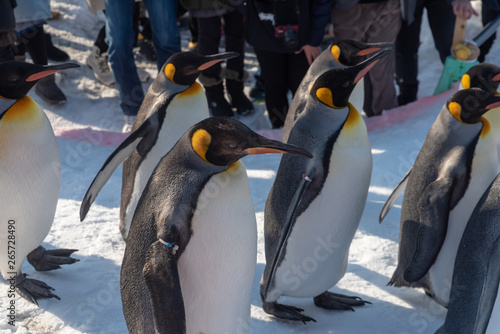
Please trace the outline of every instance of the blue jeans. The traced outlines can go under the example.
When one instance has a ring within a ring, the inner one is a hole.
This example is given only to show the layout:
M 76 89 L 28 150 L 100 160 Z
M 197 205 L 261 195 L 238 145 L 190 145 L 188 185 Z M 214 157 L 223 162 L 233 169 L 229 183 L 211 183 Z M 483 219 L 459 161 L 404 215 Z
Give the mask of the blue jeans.
M 110 63 L 121 98 L 121 107 L 125 115 L 136 115 L 144 98 L 144 93 L 138 76 L 133 53 L 134 34 L 133 25 L 133 17 L 135 5 L 134 0 L 105 0 L 106 12 L 106 41 L 109 46 L 108 54 Z M 149 15 L 153 36 L 153 41 L 155 45 L 157 54 L 157 65 L 158 71 L 171 55 L 180 51 L 180 38 L 178 30 L 176 17 L 178 0 L 144 0 Z

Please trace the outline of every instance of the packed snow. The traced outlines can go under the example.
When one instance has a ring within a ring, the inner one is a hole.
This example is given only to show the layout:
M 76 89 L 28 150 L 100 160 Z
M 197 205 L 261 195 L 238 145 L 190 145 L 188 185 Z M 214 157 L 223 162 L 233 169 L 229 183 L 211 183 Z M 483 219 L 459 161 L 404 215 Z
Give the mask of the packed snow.
M 40 299 L 38 307 L 22 299 L 16 298 L 16 328 L 8 324 L 8 282 L 0 281 L 0 333 L 126 333 L 127 329 L 123 315 L 119 287 L 120 268 L 125 246 L 118 229 L 121 179 L 121 166 L 113 175 L 98 197 L 84 222 L 79 222 L 79 207 L 85 192 L 106 158 L 126 136 L 120 133 L 124 122 L 117 90 L 103 85 L 94 80 L 92 71 L 84 64 L 104 19 L 102 15 L 94 16 L 88 11 L 85 0 L 51 0 L 52 8 L 60 12 L 63 16 L 45 26 L 52 35 L 54 43 L 70 54 L 72 60 L 82 65 L 79 69 L 65 71 L 57 75 L 60 86 L 67 96 L 67 104 L 60 106 L 52 106 L 45 103 L 33 92 L 29 93 L 45 110 L 58 137 L 62 166 L 62 182 L 59 202 L 53 226 L 43 245 L 47 248 L 75 248 L 80 250 L 73 255 L 81 261 L 52 272 L 37 272 L 25 261 L 23 272 L 52 286 L 60 299 Z M 456 88 L 437 96 L 431 96 L 442 69 L 428 26 L 423 24 L 420 54 L 420 83 L 419 100 L 413 104 L 385 112 L 384 115 L 366 120 L 373 154 L 373 173 L 367 202 L 358 231 L 351 245 L 348 269 L 344 277 L 331 291 L 360 297 L 373 304 L 355 308 L 355 312 L 345 311 L 329 311 L 315 307 L 312 299 L 282 298 L 283 303 L 303 308 L 306 314 L 316 319 L 316 323 L 303 324 L 281 321 L 266 314 L 262 309 L 259 294 L 259 283 L 265 264 L 263 230 L 263 213 L 266 199 L 274 178 L 280 159 L 278 155 L 248 156 L 242 160 L 247 168 L 259 231 L 257 267 L 252 294 L 251 321 L 242 333 L 333 333 L 337 334 L 382 333 L 408 334 L 413 333 L 433 333 L 444 321 L 446 310 L 419 290 L 386 286 L 397 264 L 397 254 L 401 197 L 382 224 L 378 224 L 378 215 L 383 204 L 393 188 L 412 165 L 431 125 L 446 100 Z M 265 135 L 280 138 L 280 132 L 265 129 L 266 121 L 263 115 L 264 105 L 259 103 L 256 115 L 244 120 Z M 259 65 L 249 47 L 246 56 L 246 69 L 254 75 Z M 500 43 L 495 43 L 486 60 L 500 65 Z M 137 64 L 155 77 L 156 66 L 138 55 Z M 468 25 L 468 34 L 471 39 L 481 28 L 480 18 L 474 18 Z M 183 47 L 187 46 L 189 33 L 183 26 Z M 481 2 L 474 2 L 474 7 L 479 7 Z

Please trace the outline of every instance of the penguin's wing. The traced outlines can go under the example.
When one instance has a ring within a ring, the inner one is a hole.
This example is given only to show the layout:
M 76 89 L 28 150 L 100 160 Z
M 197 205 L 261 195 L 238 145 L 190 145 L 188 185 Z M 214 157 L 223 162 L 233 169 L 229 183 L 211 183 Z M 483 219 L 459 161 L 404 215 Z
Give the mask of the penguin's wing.
M 130 156 L 146 135 L 150 129 L 151 123 L 149 117 L 139 128 L 128 136 L 108 158 L 103 165 L 90 186 L 85 195 L 80 208 L 80 221 L 84 220 L 91 206 L 99 192 L 106 183 L 117 168 L 121 164 Z
M 149 248 L 147 252 L 145 264 L 143 268 L 143 274 L 146 284 L 153 309 L 154 322 L 156 333 L 174 334 L 181 333 L 185 333 L 186 329 L 185 320 L 185 314 L 176 258 L 172 247 L 168 247 L 159 240 L 156 240 Z M 167 240 L 175 240 L 175 238 L 170 238 Z
M 408 254 L 403 257 L 412 260 L 406 267 L 404 278 L 409 282 L 415 282 L 425 276 L 435 260 L 441 248 L 445 238 L 447 229 L 451 196 L 454 179 L 450 177 L 443 177 L 429 184 L 418 201 L 419 221 L 416 227 L 411 227 L 417 222 L 411 221 L 405 221 L 403 226 L 402 235 L 402 242 L 414 245 L 413 254 Z M 407 247 L 408 250 L 413 247 Z
M 277 267 L 278 261 L 282 254 L 285 245 L 290 235 L 292 228 L 292 224 L 295 213 L 302 199 L 303 194 L 309 184 L 312 180 L 314 173 L 314 167 L 311 163 L 306 172 L 302 175 L 302 179 L 299 185 L 290 202 L 280 238 L 270 269 L 270 273 L 265 287 L 264 294 L 264 299 L 266 298 L 270 286 L 275 274 Z
M 384 204 L 379 216 L 379 224 L 380 222 L 381 224 L 385 217 L 388 213 L 397 199 L 402 194 L 405 189 L 408 182 L 408 178 L 410 174 L 411 170 L 411 167 L 410 169 L 406 174 L 400 181 L 393 190 L 392 192 Z

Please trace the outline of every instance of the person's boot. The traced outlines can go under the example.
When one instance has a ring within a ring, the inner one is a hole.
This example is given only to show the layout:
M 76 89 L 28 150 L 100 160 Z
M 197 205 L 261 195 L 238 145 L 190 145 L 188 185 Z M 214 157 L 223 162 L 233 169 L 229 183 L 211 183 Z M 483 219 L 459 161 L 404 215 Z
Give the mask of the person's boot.
M 231 117 L 234 116 L 231 106 L 224 96 L 224 88 L 222 80 L 220 77 L 216 78 L 207 77 L 201 74 L 199 78 L 205 89 L 208 105 L 210 112 L 213 116 L 227 116 Z
M 50 104 L 62 104 L 66 102 L 66 98 L 64 94 L 55 83 L 55 74 L 53 74 L 40 79 L 37 83 L 35 87 L 35 92 L 45 101 Z
M 87 57 L 86 62 L 89 67 L 93 70 L 94 76 L 96 79 L 105 85 L 110 86 L 115 83 L 114 77 L 109 66 L 108 62 L 108 58 L 106 53 L 101 53 L 100 49 L 96 46 L 93 47 L 91 54 Z
M 248 78 L 248 74 L 245 70 L 241 74 L 234 70 L 226 69 L 225 72 L 226 89 L 230 98 L 230 105 L 235 108 L 236 108 L 236 112 L 240 115 L 247 115 L 251 114 L 254 110 L 253 104 L 244 93 L 244 83 Z
M 54 46 L 52 42 L 51 35 L 47 33 L 43 33 L 45 34 L 45 43 L 46 47 L 47 57 L 49 60 L 63 62 L 69 60 L 70 58 L 68 54 L 62 50 Z

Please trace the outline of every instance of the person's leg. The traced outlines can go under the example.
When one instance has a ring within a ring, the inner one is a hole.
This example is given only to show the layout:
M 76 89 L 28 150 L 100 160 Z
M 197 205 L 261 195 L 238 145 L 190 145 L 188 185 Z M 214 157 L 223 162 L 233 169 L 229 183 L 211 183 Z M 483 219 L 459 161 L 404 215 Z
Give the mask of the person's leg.
M 365 96 L 363 109 L 368 116 L 380 115 L 383 110 L 388 110 L 398 106 L 397 102 L 396 91 L 394 82 L 395 62 L 395 57 L 393 53 L 378 61 L 376 65 L 364 76 L 364 86 Z M 375 43 L 387 42 L 394 43 L 400 29 L 401 24 L 400 7 L 399 0 L 390 0 L 386 2 L 362 5 L 367 7 L 365 11 L 373 15 L 374 19 L 371 24 L 370 28 L 367 32 L 365 41 Z
M 208 103 L 210 111 L 213 116 L 234 116 L 229 102 L 225 99 L 223 81 L 224 77 L 221 72 L 221 67 L 220 63 L 218 63 L 203 71 L 199 78 L 205 89 Z M 219 16 L 214 16 L 212 17 L 208 17 L 198 18 L 199 29 L 198 50 L 199 54 L 206 55 L 215 54 L 219 52 L 219 48 L 221 36 L 221 20 Z
M 287 62 L 286 60 L 288 70 L 287 73 L 287 85 L 288 89 L 292 92 L 292 95 L 294 95 L 308 70 L 309 66 L 307 59 L 304 53 L 302 52 L 298 54 L 292 53 L 287 55 Z
M 157 67 L 159 71 L 171 55 L 181 51 L 180 42 L 180 36 L 177 25 L 177 13 L 178 1 L 152 0 L 144 0 L 149 15 L 153 36 L 153 41 L 155 45 L 157 56 Z
M 404 105 L 414 101 L 417 99 L 418 87 L 419 83 L 418 78 L 418 51 L 420 44 L 420 33 L 423 11 L 423 5 L 419 4 L 415 11 L 414 21 L 410 25 L 403 23 L 397 36 L 395 46 L 395 56 L 396 82 L 399 86 L 398 105 Z
M 287 55 L 285 54 L 263 51 L 264 50 L 254 49 L 261 67 L 261 71 L 265 84 L 266 106 L 273 128 L 283 127 L 288 109 L 287 88 L 287 72 L 288 70 L 286 62 Z
M 99 53 L 100 55 L 107 52 L 108 50 L 108 45 L 105 40 L 106 36 L 106 25 L 103 25 L 103 26 L 100 30 L 96 39 L 94 43 L 94 47 L 95 46 L 99 49 Z
M 121 107 L 125 115 L 136 115 L 144 98 L 144 94 L 137 72 L 137 68 L 134 61 L 133 48 L 134 39 L 133 22 L 133 15 L 135 8 L 135 2 L 132 0 L 105 0 L 106 12 L 106 41 L 109 47 L 108 52 L 108 56 L 115 79 L 117 87 L 120 93 L 121 101 Z
M 35 64 L 43 65 L 47 65 L 48 61 L 46 48 L 45 33 L 44 35 L 43 25 L 31 28 L 21 34 L 21 39 Z M 53 104 L 58 104 L 66 102 L 66 98 L 63 92 L 59 88 L 55 82 L 55 75 L 53 74 L 39 80 L 35 87 L 35 92 L 48 103 Z
M 452 8 L 447 0 L 440 0 L 438 1 L 426 1 L 425 5 L 427 12 L 430 27 L 434 40 L 435 46 L 439 53 L 441 61 L 444 64 L 446 57 L 450 55 L 453 37 L 455 22 L 455 16 Z
M 226 80 L 225 78 L 226 87 L 230 100 L 231 106 L 235 108 L 239 114 L 243 115 L 251 113 L 254 109 L 252 102 L 247 97 L 244 92 L 244 83 L 248 78 L 248 73 L 244 69 L 244 15 L 236 9 L 223 15 L 224 21 L 225 43 L 227 52 L 237 52 L 239 56 L 228 60 L 226 64 Z
M 482 8 L 481 10 L 483 27 L 500 15 L 500 0 L 482 0 Z M 484 62 L 485 58 L 494 42 L 496 38 L 496 31 L 492 36 L 487 39 L 480 47 L 480 54 L 478 58 L 479 62 Z

